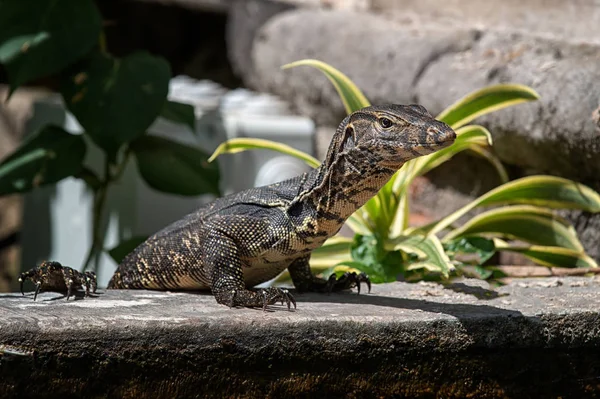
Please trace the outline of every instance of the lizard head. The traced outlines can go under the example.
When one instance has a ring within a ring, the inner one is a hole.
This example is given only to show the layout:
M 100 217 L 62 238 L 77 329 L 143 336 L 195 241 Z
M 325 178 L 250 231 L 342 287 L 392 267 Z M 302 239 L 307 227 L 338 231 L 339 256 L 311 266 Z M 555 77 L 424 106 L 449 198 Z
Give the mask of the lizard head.
M 392 104 L 388 105 L 366 107 L 351 114 L 340 125 L 336 134 L 333 147 L 337 147 L 338 154 L 342 152 L 350 154 L 358 152 L 363 153 L 380 165 L 390 167 L 399 167 L 408 160 L 435 152 L 452 144 L 456 137 L 455 132 L 446 124 L 435 119 L 422 105 L 398 105 Z

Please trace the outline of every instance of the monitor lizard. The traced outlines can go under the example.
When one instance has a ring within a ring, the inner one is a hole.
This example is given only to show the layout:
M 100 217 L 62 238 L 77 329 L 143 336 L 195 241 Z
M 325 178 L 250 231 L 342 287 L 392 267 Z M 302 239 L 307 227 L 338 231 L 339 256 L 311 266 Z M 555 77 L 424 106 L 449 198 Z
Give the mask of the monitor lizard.
M 433 117 L 421 105 L 382 105 L 366 107 L 348 115 L 337 128 L 324 160 L 318 168 L 291 179 L 262 187 L 254 188 L 220 198 L 177 221 L 147 239 L 121 262 L 108 285 L 110 289 L 211 290 L 217 302 L 232 307 L 267 307 L 278 302 L 296 305 L 294 297 L 285 289 L 274 287 L 255 290 L 251 288 L 275 277 L 287 268 L 297 291 L 331 292 L 357 287 L 360 293 L 360 282 L 366 282 L 370 288 L 369 278 L 365 274 L 347 273 L 339 278 L 333 275 L 327 280 L 313 276 L 309 266 L 310 253 L 338 232 L 348 217 L 373 197 L 408 160 L 435 152 L 452 144 L 457 135 L 449 126 Z M 43 281 L 38 279 L 38 290 Z

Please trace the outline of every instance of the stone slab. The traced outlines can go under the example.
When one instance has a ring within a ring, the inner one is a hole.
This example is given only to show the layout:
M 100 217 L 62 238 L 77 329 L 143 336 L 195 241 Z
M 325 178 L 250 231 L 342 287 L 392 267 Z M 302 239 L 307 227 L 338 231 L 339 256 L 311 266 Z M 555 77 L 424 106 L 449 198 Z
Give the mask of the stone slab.
M 375 285 L 371 294 L 340 293 L 331 295 L 297 294 L 298 308 L 294 312 L 275 305 L 268 312 L 252 309 L 232 309 L 216 304 L 212 296 L 203 294 L 138 291 L 102 291 L 95 298 L 66 301 L 59 293 L 43 293 L 36 302 L 19 294 L 0 294 L 0 398 L 118 397 L 127 398 L 222 397 L 401 397 L 490 398 L 513 397 L 594 397 L 600 393 L 600 280 L 581 278 L 523 279 L 491 292 L 482 281 L 463 280 L 446 287 L 432 283 Z

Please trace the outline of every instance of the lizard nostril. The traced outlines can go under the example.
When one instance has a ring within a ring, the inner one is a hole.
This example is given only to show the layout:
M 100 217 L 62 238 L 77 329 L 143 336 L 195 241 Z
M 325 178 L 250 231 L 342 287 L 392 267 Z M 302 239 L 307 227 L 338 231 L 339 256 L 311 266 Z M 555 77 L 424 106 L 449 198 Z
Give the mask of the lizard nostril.
M 445 126 L 441 128 L 435 127 L 433 126 L 428 128 L 428 134 L 432 136 L 436 143 L 441 143 L 445 142 L 454 141 L 456 137 L 455 132 L 450 128 Z

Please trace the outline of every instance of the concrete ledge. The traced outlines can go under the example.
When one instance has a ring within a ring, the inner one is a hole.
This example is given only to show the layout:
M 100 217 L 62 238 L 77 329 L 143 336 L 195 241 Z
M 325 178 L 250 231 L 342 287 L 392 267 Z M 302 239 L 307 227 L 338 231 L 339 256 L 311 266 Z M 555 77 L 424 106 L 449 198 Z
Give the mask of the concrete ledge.
M 468 397 L 489 398 L 512 397 L 589 397 L 600 393 L 600 281 L 591 279 L 567 278 L 542 280 L 523 280 L 495 291 L 487 291 L 480 282 L 462 282 L 446 288 L 431 283 L 375 285 L 372 295 L 340 294 L 335 295 L 297 294 L 298 310 L 292 313 L 275 306 L 271 312 L 248 309 L 230 309 L 216 304 L 211 295 L 138 291 L 108 291 L 93 298 L 66 302 L 60 294 L 46 293 L 36 302 L 19 294 L 0 294 L 0 398 L 116 397 L 131 398 L 218 397 L 378 397 L 392 395 L 399 397 Z

